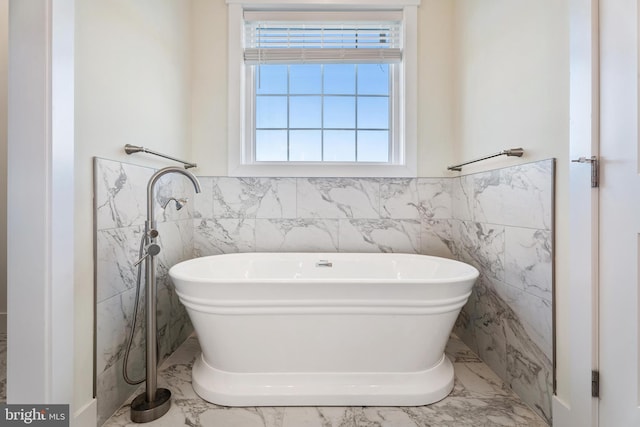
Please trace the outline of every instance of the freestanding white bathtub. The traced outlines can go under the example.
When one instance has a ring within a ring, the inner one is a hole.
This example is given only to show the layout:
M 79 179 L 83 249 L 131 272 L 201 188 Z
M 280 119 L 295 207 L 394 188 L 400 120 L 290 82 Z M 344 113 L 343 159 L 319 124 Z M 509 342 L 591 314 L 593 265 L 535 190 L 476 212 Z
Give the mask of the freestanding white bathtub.
M 453 366 L 443 352 L 459 312 L 469 296 L 479 272 L 473 267 L 457 261 L 423 255 L 362 253 L 244 253 L 195 258 L 176 265 L 169 272 L 175 284 L 177 292 L 192 321 L 203 352 L 192 367 L 193 389 L 205 400 L 225 406 L 413 406 L 432 403 L 446 397 L 453 388 Z

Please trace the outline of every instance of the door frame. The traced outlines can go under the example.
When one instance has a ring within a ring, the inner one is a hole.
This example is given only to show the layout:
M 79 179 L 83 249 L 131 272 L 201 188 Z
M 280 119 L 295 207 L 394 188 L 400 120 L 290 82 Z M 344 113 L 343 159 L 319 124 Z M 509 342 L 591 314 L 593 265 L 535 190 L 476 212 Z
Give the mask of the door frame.
M 557 291 L 556 300 L 561 300 L 560 310 L 556 309 L 556 316 L 561 327 L 558 331 L 565 354 L 558 359 L 560 364 L 557 378 L 562 382 L 553 400 L 554 426 L 569 427 L 576 425 L 598 427 L 598 399 L 591 396 L 591 372 L 598 369 L 598 210 L 599 196 L 597 188 L 591 188 L 591 169 L 588 163 L 571 163 L 569 167 L 569 231 L 567 237 L 568 255 L 567 290 Z M 569 100 L 570 122 L 569 158 L 599 156 L 599 0 L 569 0 L 570 29 L 569 34 L 570 93 Z
M 17 404 L 70 404 L 72 423 L 74 416 L 74 262 L 73 258 L 74 222 L 74 11 L 75 0 L 9 0 L 8 110 L 7 237 L 8 252 L 7 285 L 8 301 L 7 402 Z

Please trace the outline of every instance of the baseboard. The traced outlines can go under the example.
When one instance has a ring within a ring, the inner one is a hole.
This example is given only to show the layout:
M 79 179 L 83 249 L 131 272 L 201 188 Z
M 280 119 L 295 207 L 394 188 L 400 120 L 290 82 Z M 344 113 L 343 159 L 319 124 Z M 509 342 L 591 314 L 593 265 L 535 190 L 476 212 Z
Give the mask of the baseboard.
M 95 398 L 74 413 L 72 418 L 71 427 L 86 427 L 97 426 L 97 401 Z
M 569 406 L 562 400 L 558 396 L 554 395 L 552 399 L 552 405 L 553 423 L 554 427 L 572 427 L 575 425 L 571 421 L 571 410 Z

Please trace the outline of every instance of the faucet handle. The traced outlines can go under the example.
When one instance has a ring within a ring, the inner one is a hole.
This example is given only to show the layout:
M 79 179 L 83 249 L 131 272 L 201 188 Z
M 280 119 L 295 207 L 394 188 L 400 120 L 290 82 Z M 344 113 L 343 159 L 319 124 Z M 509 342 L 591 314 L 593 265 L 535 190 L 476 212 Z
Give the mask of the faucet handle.
M 146 253 L 132 265 L 135 267 L 136 267 L 141 263 L 148 257 L 150 256 L 149 253 Z
M 159 254 L 161 249 L 159 245 L 155 243 L 154 243 L 147 245 L 145 248 L 145 252 L 144 256 L 137 260 L 132 266 L 136 267 L 147 258 L 151 256 L 151 257 L 155 256 Z

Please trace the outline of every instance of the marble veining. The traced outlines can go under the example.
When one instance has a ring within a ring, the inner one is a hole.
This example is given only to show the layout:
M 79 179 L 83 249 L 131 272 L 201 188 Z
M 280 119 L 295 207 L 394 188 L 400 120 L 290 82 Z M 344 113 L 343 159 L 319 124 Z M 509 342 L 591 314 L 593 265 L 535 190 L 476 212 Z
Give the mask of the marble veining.
M 420 253 L 420 222 L 416 220 L 402 220 L 382 219 L 376 220 L 357 219 L 339 220 L 339 247 L 342 252 L 382 252 L 387 253 L 391 252 L 414 253 Z
M 463 260 L 477 267 L 482 274 L 456 324 L 455 331 L 468 346 L 480 356 L 506 388 L 516 392 L 542 418 L 550 422 L 552 335 L 553 190 L 554 160 L 548 160 L 452 178 L 259 178 L 199 177 L 203 191 L 196 196 L 185 177 L 164 176 L 158 183 L 154 201 L 163 250 L 158 258 L 159 332 L 162 338 L 161 353 L 166 356 L 191 333 L 191 325 L 165 272 L 176 262 L 196 256 L 255 251 L 388 252 L 419 253 Z M 130 326 L 136 273 L 134 266 L 145 217 L 146 185 L 153 169 L 96 158 L 95 175 L 96 256 L 98 335 L 98 404 L 101 421 L 113 411 L 133 389 L 120 379 L 124 337 Z M 243 411 L 242 420 L 250 425 L 293 425 L 313 413 L 308 425 L 405 425 L 463 425 L 520 425 L 516 419 L 490 413 L 480 403 L 460 402 L 461 407 L 485 413 L 484 424 L 467 421 L 467 414 L 455 413 L 459 424 L 431 413 L 435 405 L 416 411 L 402 410 L 314 408 L 256 409 Z M 184 400 L 190 402 L 194 420 L 224 420 L 230 412 L 225 408 L 212 409 L 194 402 L 195 397 L 185 393 Z M 459 398 L 473 386 L 462 387 L 467 374 L 475 378 L 477 371 L 463 365 L 452 398 Z M 137 369 L 144 337 L 135 335 L 131 370 Z M 161 208 L 171 197 L 191 199 L 185 208 L 177 212 L 173 203 Z M 486 399 L 479 388 L 473 398 Z
M 375 219 L 380 217 L 380 189 L 379 180 L 366 178 L 355 179 L 349 178 L 302 178 L 297 180 L 297 217 L 302 218 L 352 218 L 356 219 L 365 218 Z
M 146 217 L 146 183 L 153 173 L 152 169 L 96 158 L 94 162 L 94 170 L 96 225 L 98 230 L 144 224 Z
M 395 218 L 420 219 L 420 199 L 418 191 L 418 183 L 416 179 L 382 179 L 380 183 L 381 216 L 385 218 Z
M 554 159 L 519 165 L 501 170 L 501 185 L 503 189 L 503 224 L 538 229 L 551 230 L 553 218 L 553 206 L 555 167 Z
M 140 243 L 144 229 L 142 225 L 116 228 L 96 231 L 97 256 L 95 268 L 97 282 L 101 285 L 96 288 L 96 298 L 98 303 L 135 287 L 136 283 L 137 269 L 133 264 L 138 258 Z
M 167 414 L 148 425 L 158 427 L 172 427 L 182 425 L 197 427 L 213 426 L 264 427 L 298 427 L 307 426 L 330 427 L 381 427 L 474 426 L 487 427 L 492 426 L 543 427 L 548 425 L 525 405 L 510 388 L 456 337 L 452 336 L 445 351 L 454 364 L 456 374 L 454 389 L 450 395 L 441 401 L 431 405 L 414 407 L 244 407 L 234 408 L 215 405 L 198 398 L 191 386 L 191 367 L 199 350 L 197 339 L 193 337 L 188 339 L 163 365 L 160 371 L 159 384 L 172 390 L 172 406 Z M 125 404 L 105 423 L 104 427 L 135 426 L 129 419 L 129 405 Z
M 496 224 L 504 224 L 503 215 L 503 201 L 502 174 L 502 170 L 494 170 L 471 175 L 472 181 L 472 199 L 470 203 L 472 208 L 473 221 L 478 222 Z
M 504 312 L 507 308 L 496 292 L 492 287 L 487 285 L 487 281 L 484 277 L 480 277 L 476 283 L 473 291 L 474 297 L 474 303 L 473 310 L 470 314 L 472 321 L 471 327 L 475 336 L 475 342 L 478 354 L 483 361 L 495 372 L 502 378 L 506 380 L 506 337 L 504 331 Z
M 204 256 L 230 253 L 251 252 L 255 251 L 255 235 L 256 219 L 216 218 L 196 218 L 194 221 L 194 255 L 199 257 Z
M 451 253 L 458 259 L 474 265 L 481 271 L 481 275 L 456 323 L 455 331 L 482 359 L 495 372 L 542 418 L 551 423 L 553 331 L 552 323 L 553 279 L 553 192 L 555 163 L 553 159 L 468 175 L 452 179 L 452 230 Z
M 187 219 L 185 220 L 175 221 L 164 223 L 158 223 L 157 228 L 159 233 L 157 241 L 161 248 L 160 252 L 156 257 L 156 276 L 163 278 L 168 277 L 168 269 L 179 262 L 192 258 L 193 254 L 193 219 Z
M 551 230 L 554 169 L 554 161 L 551 159 L 507 168 L 467 175 L 454 179 L 452 195 L 453 199 L 452 203 L 453 217 L 460 220 Z
M 128 337 L 132 327 L 138 269 L 132 265 L 139 257 L 139 247 L 146 217 L 146 194 L 148 179 L 154 174 L 154 169 L 103 159 L 94 159 L 96 290 L 96 351 L 98 418 L 100 423 L 110 416 L 129 396 L 135 388 L 125 383 L 122 377 L 122 364 Z M 184 308 L 180 302 L 168 277 L 168 269 L 176 263 L 194 257 L 194 190 L 190 182 L 182 175 L 168 174 L 158 180 L 153 200 L 161 250 L 156 259 L 158 332 L 161 359 L 172 353 L 191 333 L 193 329 Z M 142 378 L 144 355 L 144 298 L 140 297 L 137 325 L 131 349 L 129 373 L 133 377 Z M 190 200 L 183 209 L 177 210 L 174 202 L 170 202 L 171 198 Z M 143 273 L 140 294 L 144 296 L 144 273 Z
M 505 282 L 548 301 L 552 301 L 552 247 L 551 232 L 546 230 L 509 227 L 505 227 Z
M 473 221 L 473 175 L 465 175 L 463 176 L 452 179 L 451 188 L 452 186 L 451 194 L 452 218 L 463 221 Z
M 551 307 L 542 300 L 537 300 L 543 302 L 531 310 L 526 308 L 537 305 L 530 299 L 535 297 L 524 298 L 520 297 L 516 305 L 509 299 L 502 313 L 503 322 L 506 345 L 506 380 L 511 388 L 541 416 L 551 425 L 552 417 L 551 409 L 553 373 L 552 368 L 551 323 Z M 534 312 L 536 316 L 531 316 L 530 312 Z
M 417 183 L 419 202 L 418 208 L 420 213 L 420 217 L 425 221 L 430 221 L 438 219 L 448 219 L 452 217 L 452 202 L 453 180 L 440 178 L 418 178 Z
M 552 395 L 551 391 L 553 386 L 552 369 L 552 363 L 550 359 L 540 348 L 528 341 L 526 333 L 519 322 L 507 318 L 505 325 L 507 348 L 507 381 L 512 390 L 518 394 L 523 400 L 528 402 L 539 415 L 550 425 L 552 424 Z
M 509 316 L 513 316 L 524 334 L 533 345 L 550 359 L 552 354 L 552 306 L 550 301 L 538 297 L 504 283 L 496 281 L 492 286 L 500 298 L 510 309 Z
M 133 317 L 133 309 L 135 301 L 135 289 L 131 289 L 106 300 L 97 305 L 96 316 L 98 320 L 97 324 L 96 339 L 96 369 L 98 374 L 100 374 L 115 364 L 119 362 L 124 354 L 125 344 L 130 333 Z M 134 342 L 134 347 L 141 347 L 142 334 L 138 334 Z M 142 313 L 138 313 L 137 321 L 141 321 L 145 317 L 141 317 Z M 144 292 L 144 287 L 142 287 L 141 294 Z
M 456 243 L 455 247 L 457 258 L 462 261 L 473 265 L 477 268 L 484 274 L 494 277 L 500 280 L 504 278 L 504 252 L 505 248 L 504 244 L 505 232 L 503 226 L 476 222 L 464 221 L 456 221 L 454 224 L 454 230 Z
M 455 244 L 453 230 L 452 220 L 448 219 L 434 219 L 421 222 L 421 249 L 419 253 L 442 257 L 446 258 L 455 259 Z
M 216 178 L 210 177 L 198 177 L 201 189 L 201 193 L 197 194 L 193 199 L 193 218 L 213 218 L 213 199 L 214 195 L 213 190 L 213 184 Z
M 296 214 L 295 208 L 296 182 L 294 178 L 232 178 L 220 177 L 213 179 L 213 215 L 217 218 L 295 218 Z
M 295 251 L 308 252 L 338 252 L 338 220 L 332 219 L 256 219 L 256 251 L 263 252 L 276 252 L 280 251 L 287 252 Z

